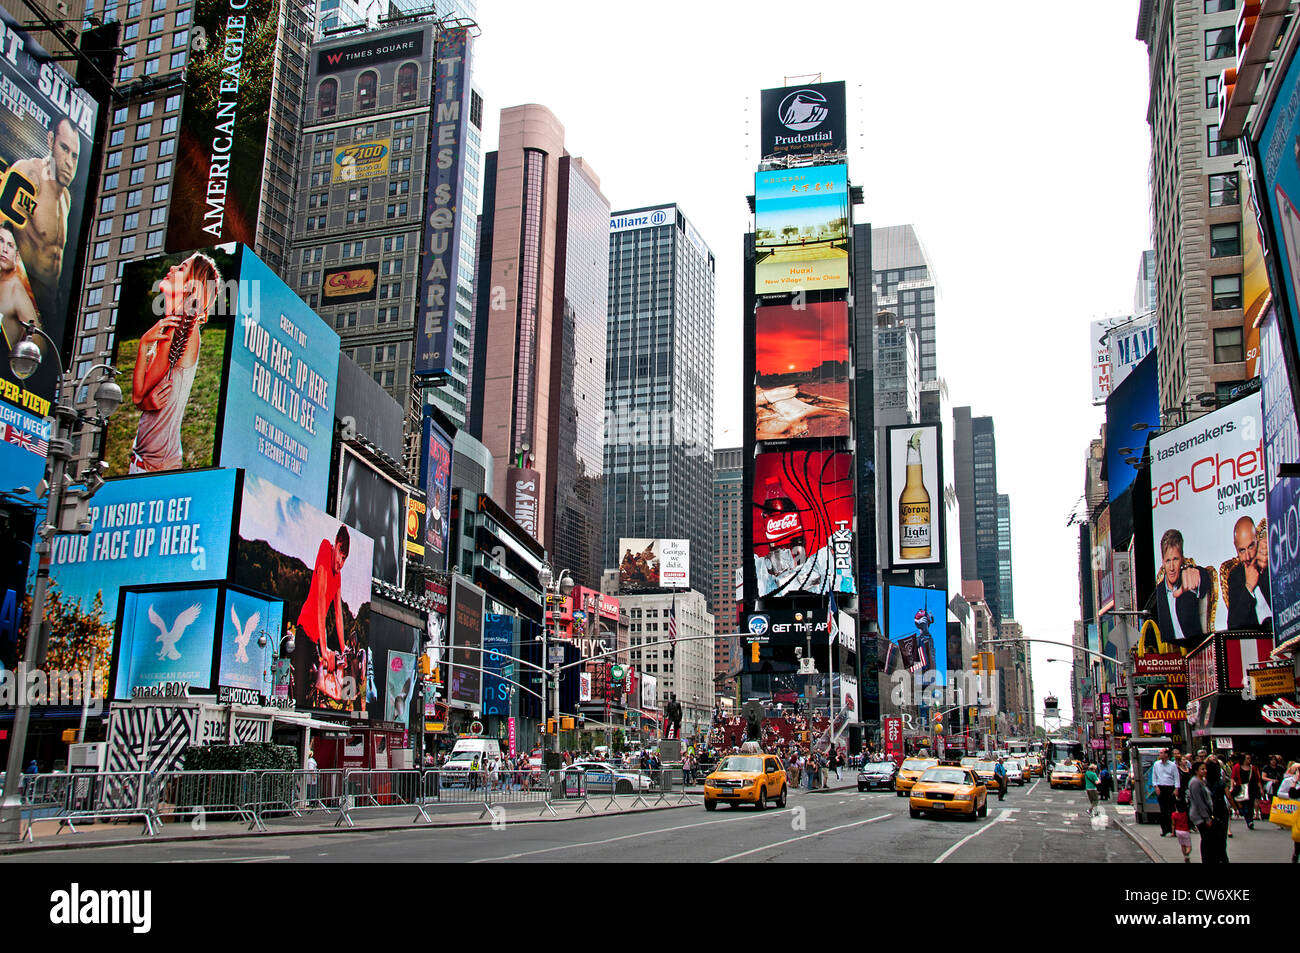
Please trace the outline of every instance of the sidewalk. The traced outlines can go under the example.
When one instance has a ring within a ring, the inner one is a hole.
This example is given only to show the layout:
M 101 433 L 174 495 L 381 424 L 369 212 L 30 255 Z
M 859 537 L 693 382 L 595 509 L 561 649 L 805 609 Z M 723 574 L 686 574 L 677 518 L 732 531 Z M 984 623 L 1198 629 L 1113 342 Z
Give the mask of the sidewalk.
M 1232 836 L 1227 840 L 1227 851 L 1230 863 L 1281 863 L 1290 861 L 1292 852 L 1291 830 L 1256 819 L 1254 831 L 1248 829 L 1245 822 L 1235 816 L 1228 827 Z M 1180 847 L 1174 834 L 1162 838 L 1159 823 L 1137 824 L 1133 807 L 1114 805 L 1111 813 L 1119 827 L 1134 840 L 1154 862 L 1184 864 Z M 1191 864 L 1200 864 L 1200 836 L 1193 830 Z
M 299 835 L 481 826 L 503 823 L 538 822 L 558 823 L 594 817 L 701 807 L 698 799 L 676 804 L 678 793 L 669 793 L 669 803 L 649 807 L 635 806 L 636 796 L 626 795 L 613 799 L 607 795 L 594 795 L 588 801 L 589 806 L 578 813 L 582 800 L 552 801 L 557 817 L 544 810 L 541 802 L 506 803 L 494 805 L 498 818 L 482 817 L 482 804 L 424 805 L 431 822 L 424 822 L 414 805 L 352 809 L 353 826 L 334 826 L 339 817 L 338 811 L 317 811 L 300 816 L 264 817 L 267 833 L 251 832 L 246 821 L 207 821 L 197 825 L 189 820 L 164 824 L 161 833 L 151 837 L 144 833 L 141 821 L 78 824 L 74 834 L 56 820 L 36 820 L 32 826 L 33 842 L 0 846 L 0 863 L 4 856 L 42 850 L 64 850 L 136 844 L 265 837 L 277 835 Z M 658 795 L 646 795 L 646 801 L 653 805 Z

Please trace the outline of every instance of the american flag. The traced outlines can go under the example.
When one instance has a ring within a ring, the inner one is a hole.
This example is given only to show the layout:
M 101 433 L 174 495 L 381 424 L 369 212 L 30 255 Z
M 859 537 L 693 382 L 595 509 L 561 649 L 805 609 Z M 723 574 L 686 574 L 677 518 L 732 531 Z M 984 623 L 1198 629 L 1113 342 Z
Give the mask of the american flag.
M 677 635 L 677 622 L 675 614 L 675 594 L 670 609 L 668 625 L 668 636 L 673 659 L 675 659 L 675 650 Z

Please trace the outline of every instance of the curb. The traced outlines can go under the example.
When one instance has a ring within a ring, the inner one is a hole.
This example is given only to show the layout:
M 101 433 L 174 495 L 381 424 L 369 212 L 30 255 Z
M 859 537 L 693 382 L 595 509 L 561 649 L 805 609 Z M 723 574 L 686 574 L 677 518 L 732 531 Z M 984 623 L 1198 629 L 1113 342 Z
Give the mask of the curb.
M 1168 863 L 1165 859 L 1157 853 L 1134 831 L 1130 829 L 1130 825 L 1119 820 L 1119 818 L 1115 816 L 1115 823 L 1147 856 L 1150 861 L 1154 863 Z
M 492 826 L 491 820 L 468 821 L 434 822 L 416 825 L 412 823 L 363 827 L 306 828 L 263 832 L 231 832 L 190 835 L 160 835 L 150 838 L 139 838 L 128 840 L 79 843 L 71 839 L 53 843 L 34 843 L 30 846 L 0 846 L 0 857 L 22 855 L 32 853 L 102 848 L 242 839 L 262 839 L 270 837 L 444 829 L 455 829 Z M 508 825 L 529 824 L 550 824 L 654 812 L 701 806 L 695 803 L 633 809 L 597 814 L 586 814 L 555 818 L 529 818 L 505 821 Z

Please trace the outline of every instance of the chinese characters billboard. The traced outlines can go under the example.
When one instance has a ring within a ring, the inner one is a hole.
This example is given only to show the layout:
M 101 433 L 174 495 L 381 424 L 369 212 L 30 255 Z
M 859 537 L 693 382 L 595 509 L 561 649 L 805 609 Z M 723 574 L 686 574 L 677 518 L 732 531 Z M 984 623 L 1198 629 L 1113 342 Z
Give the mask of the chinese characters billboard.
M 757 295 L 786 294 L 798 291 L 846 289 L 848 285 L 849 196 L 846 165 L 829 165 L 760 172 L 756 174 L 755 253 L 755 291 Z

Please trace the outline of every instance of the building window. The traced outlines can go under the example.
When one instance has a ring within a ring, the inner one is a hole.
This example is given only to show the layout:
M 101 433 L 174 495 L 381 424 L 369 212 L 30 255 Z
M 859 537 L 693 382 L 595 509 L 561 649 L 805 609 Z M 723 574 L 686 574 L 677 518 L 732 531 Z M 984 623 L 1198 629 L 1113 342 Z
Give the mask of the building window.
M 120 244 L 120 254 L 130 254 L 135 251 L 136 241 L 136 236 L 129 236 L 121 239 Z
M 1236 53 L 1236 48 L 1235 26 L 1205 30 L 1205 60 L 1213 60 L 1234 57 Z
M 165 102 L 164 109 L 165 112 L 170 112 L 179 109 L 181 104 L 181 97 L 178 93 L 173 95 L 168 96 Z
M 1241 281 L 1241 275 L 1212 276 L 1212 310 L 1225 310 L 1238 309 L 1242 307 Z
M 162 247 L 164 235 L 164 230 L 157 230 L 148 233 L 147 240 L 147 249 L 153 249 Z
M 1218 91 L 1219 81 L 1217 76 L 1211 76 L 1206 78 L 1205 83 L 1205 109 L 1218 109 Z
M 176 141 L 174 138 L 160 140 L 158 154 L 161 157 L 172 155 L 175 151 Z
M 143 167 L 137 167 L 130 170 L 129 175 L 129 185 L 138 185 L 144 183 L 145 171 Z
M 1214 346 L 1214 360 L 1215 364 L 1244 362 L 1244 332 L 1242 327 L 1216 328 L 1213 332 Z
M 179 27 L 187 25 L 191 19 L 191 10 L 187 8 L 181 10 L 176 13 L 174 21 L 174 26 Z
M 1204 13 L 1209 14 L 1231 11 L 1235 8 L 1235 0 L 1204 0 Z
M 110 147 L 120 146 L 124 144 L 125 136 L 125 129 L 115 129 L 111 132 L 109 143 Z
M 167 177 L 171 174 L 172 168 L 172 164 L 169 160 L 165 162 L 161 162 L 156 165 L 155 178 L 162 179 Z
M 322 81 L 318 88 L 317 101 L 317 118 L 329 118 L 335 116 L 337 111 L 338 81 L 333 78 Z
M 397 94 L 399 102 L 409 102 L 415 100 L 418 77 L 418 68 L 416 64 L 408 63 L 400 67 L 397 76 Z
M 377 101 L 377 74 L 372 70 L 367 70 L 359 76 L 357 87 L 357 109 L 374 109 Z
M 1224 206 L 1231 206 L 1240 204 L 1239 195 L 1239 180 L 1236 172 L 1220 174 L 1213 174 L 1209 176 L 1209 194 L 1211 207 Z
M 170 186 L 167 184 L 162 184 L 154 188 L 152 195 L 152 202 L 158 202 L 166 201 L 169 195 Z
M 137 163 L 147 161 L 148 157 L 148 144 L 134 147 L 132 158 L 132 162 Z
M 1219 139 L 1219 124 L 1207 125 L 1207 154 L 1211 157 L 1229 155 L 1237 154 L 1237 144 L 1236 139 Z
M 1226 223 L 1228 224 L 1212 225 L 1210 229 L 1211 247 L 1211 258 L 1218 258 L 1236 256 L 1241 254 L 1241 223 Z
M 172 70 L 179 70 L 184 67 L 186 60 L 186 52 L 183 50 L 172 54 L 169 60 L 169 68 Z

